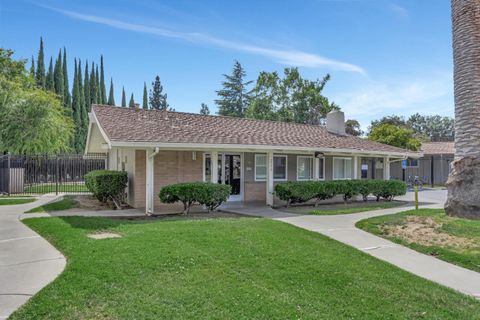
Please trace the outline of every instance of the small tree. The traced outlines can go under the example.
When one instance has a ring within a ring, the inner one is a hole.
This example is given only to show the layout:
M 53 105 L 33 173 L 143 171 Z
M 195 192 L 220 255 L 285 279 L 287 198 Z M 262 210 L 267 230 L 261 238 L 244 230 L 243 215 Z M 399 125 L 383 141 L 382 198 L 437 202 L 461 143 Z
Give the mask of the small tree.
M 109 93 L 109 95 L 107 104 L 111 106 L 115 106 L 114 92 L 113 79 L 111 78 Z
M 121 107 L 126 107 L 126 99 L 124 87 L 122 87 L 122 94 Z
M 167 94 L 163 92 L 163 87 L 160 80 L 160 77 L 157 75 L 155 78 L 154 82 L 152 82 L 152 88 L 150 91 L 150 95 L 149 99 L 150 103 L 150 107 L 153 109 L 160 110 L 167 110 L 168 106 L 167 99 Z
M 144 109 L 148 109 L 148 96 L 146 83 L 144 82 L 143 98 L 143 102 L 142 107 Z
M 398 147 L 415 151 L 418 150 L 421 144 L 420 140 L 414 137 L 413 130 L 402 127 L 396 126 L 392 124 L 385 123 L 379 126 L 374 127 L 370 133 L 368 137 L 369 140 L 378 142 Z
M 345 127 L 346 133 L 355 136 L 359 136 L 363 135 L 363 130 L 362 132 L 360 124 L 357 120 L 351 119 L 350 119 L 345 122 Z
M 210 111 L 208 107 L 205 103 L 202 103 L 201 105 L 200 114 L 205 115 L 209 115 L 210 113 Z
M 129 103 L 129 108 L 135 108 L 135 105 L 134 96 L 132 92 Z

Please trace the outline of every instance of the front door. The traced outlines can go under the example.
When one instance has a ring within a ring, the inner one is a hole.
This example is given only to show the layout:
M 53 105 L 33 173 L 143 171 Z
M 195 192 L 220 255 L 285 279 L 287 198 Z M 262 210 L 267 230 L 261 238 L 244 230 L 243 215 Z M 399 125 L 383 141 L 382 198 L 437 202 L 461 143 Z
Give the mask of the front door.
M 231 186 L 231 194 L 228 201 L 242 201 L 243 186 L 242 185 L 242 158 L 241 154 L 225 153 L 218 153 L 218 183 L 222 184 L 226 184 Z M 210 155 L 206 153 L 205 158 L 204 168 L 205 172 L 205 181 L 210 181 L 211 159 Z

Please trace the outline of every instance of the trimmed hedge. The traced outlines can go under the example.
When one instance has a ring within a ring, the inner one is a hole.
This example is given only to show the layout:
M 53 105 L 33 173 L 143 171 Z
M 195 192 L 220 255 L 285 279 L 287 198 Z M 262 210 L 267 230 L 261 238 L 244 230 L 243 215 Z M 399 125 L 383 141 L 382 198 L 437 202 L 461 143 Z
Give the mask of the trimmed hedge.
M 231 192 L 231 186 L 228 185 L 216 184 L 208 182 L 192 182 L 190 183 L 181 183 L 164 186 L 160 191 L 159 196 L 161 202 L 171 204 L 171 203 L 182 202 L 184 209 L 183 213 L 189 213 L 190 207 L 194 204 L 198 204 L 203 205 L 210 211 L 214 210 L 224 202 L 227 200 Z
M 404 182 L 396 180 L 337 180 L 333 181 L 318 181 L 290 182 L 280 183 L 275 186 L 275 193 L 278 198 L 287 202 L 287 206 L 294 203 L 301 203 L 313 200 L 319 201 L 331 198 L 337 195 L 342 195 L 345 202 L 357 195 L 362 195 L 364 201 L 367 200 L 368 195 L 372 194 L 376 197 L 378 202 L 382 198 L 391 201 L 397 196 L 406 194 L 407 188 Z
M 103 170 L 95 170 L 85 174 L 85 184 L 88 190 L 100 201 L 104 203 L 110 200 L 114 202 L 119 209 L 122 202 L 123 202 L 125 190 L 127 186 L 128 179 L 127 172 L 123 171 Z

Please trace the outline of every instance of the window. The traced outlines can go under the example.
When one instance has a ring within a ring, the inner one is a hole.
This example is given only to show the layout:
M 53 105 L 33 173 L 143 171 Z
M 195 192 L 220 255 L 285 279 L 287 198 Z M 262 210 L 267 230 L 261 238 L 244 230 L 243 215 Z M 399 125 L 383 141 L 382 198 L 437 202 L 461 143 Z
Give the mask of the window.
M 265 154 L 255 154 L 255 181 L 265 181 L 267 176 L 267 155 Z
M 407 163 L 406 167 L 415 168 L 417 168 L 419 166 L 418 161 L 418 159 L 406 159 Z
M 273 159 L 273 172 L 274 180 L 280 181 L 284 181 L 287 180 L 287 157 L 286 155 L 283 155 L 279 156 L 274 156 Z
M 297 180 L 309 180 L 313 179 L 314 173 L 313 164 L 314 158 L 312 157 L 298 156 L 297 159 Z
M 324 158 L 318 158 L 319 163 L 318 170 L 318 179 L 320 180 L 324 180 L 325 178 L 325 162 Z
M 274 155 L 273 160 L 273 176 L 274 180 L 281 181 L 287 181 L 287 155 Z M 267 177 L 267 155 L 263 154 L 255 154 L 255 181 L 265 181 Z
M 333 158 L 333 179 L 336 180 L 343 180 L 352 179 L 352 159 L 350 158 Z

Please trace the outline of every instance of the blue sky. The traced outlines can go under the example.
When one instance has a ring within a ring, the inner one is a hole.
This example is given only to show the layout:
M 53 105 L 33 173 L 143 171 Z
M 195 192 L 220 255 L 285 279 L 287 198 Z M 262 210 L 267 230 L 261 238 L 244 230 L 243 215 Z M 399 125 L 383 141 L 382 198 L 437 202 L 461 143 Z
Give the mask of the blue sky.
M 137 101 L 141 100 L 144 80 L 149 84 L 159 73 L 170 105 L 178 111 L 198 112 L 201 102 L 207 103 L 212 111 L 216 110 L 214 100 L 224 73 L 229 73 L 235 60 L 240 61 L 245 68 L 249 79 L 255 79 L 260 71 L 281 71 L 284 67 L 298 66 L 306 78 L 317 79 L 330 72 L 332 79 L 325 88 L 324 94 L 341 106 L 348 118 L 358 119 L 365 128 L 371 120 L 390 114 L 409 115 L 416 112 L 427 114 L 453 115 L 453 93 L 450 6 L 450 0 L 363 0 L 245 1 L 152 1 L 148 0 L 84 1 L 42 1 L 0 0 L 0 46 L 15 49 L 17 58 L 28 58 L 37 52 L 40 36 L 44 38 L 46 55 L 56 55 L 59 48 L 65 46 L 70 57 L 99 61 L 100 54 L 104 55 L 106 76 L 114 80 L 117 104 L 120 100 L 121 85 L 125 86 L 128 97 L 132 91 Z

